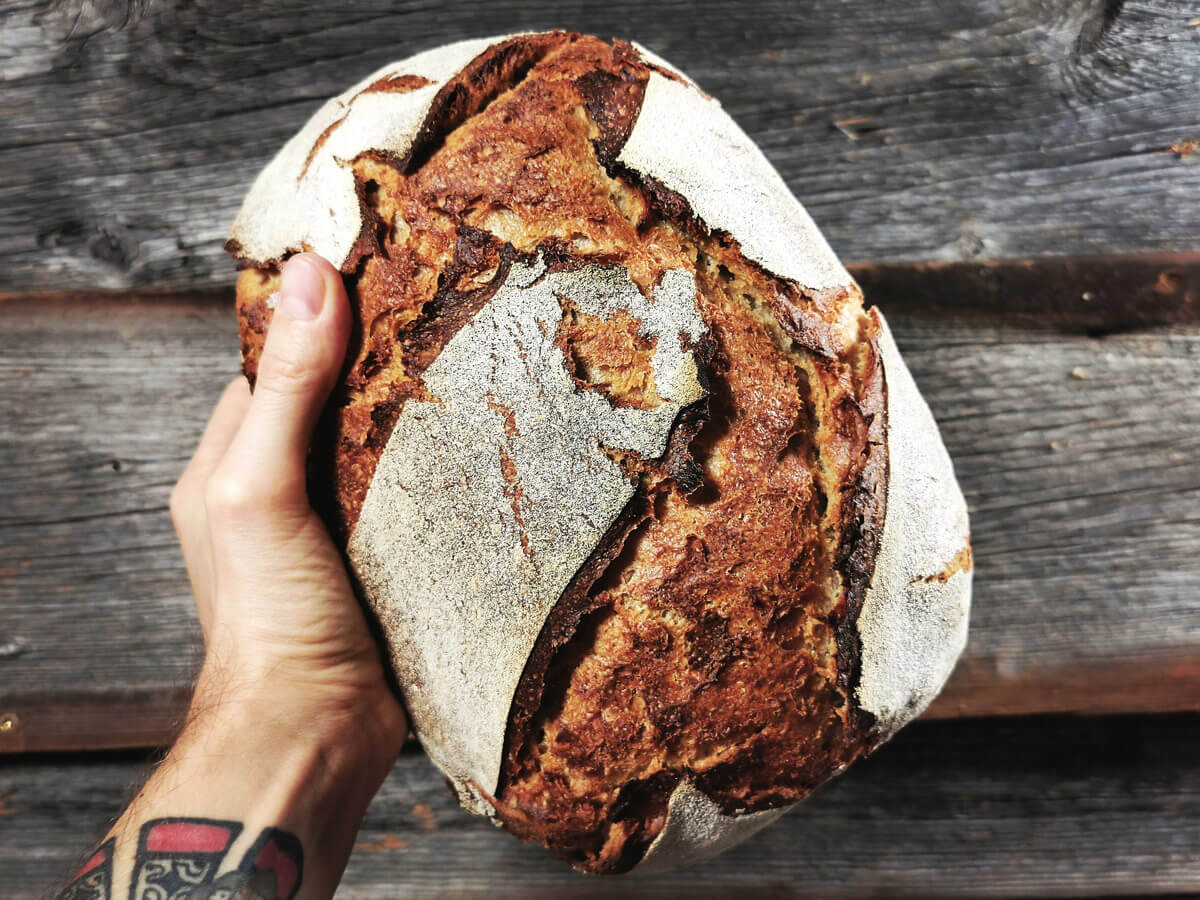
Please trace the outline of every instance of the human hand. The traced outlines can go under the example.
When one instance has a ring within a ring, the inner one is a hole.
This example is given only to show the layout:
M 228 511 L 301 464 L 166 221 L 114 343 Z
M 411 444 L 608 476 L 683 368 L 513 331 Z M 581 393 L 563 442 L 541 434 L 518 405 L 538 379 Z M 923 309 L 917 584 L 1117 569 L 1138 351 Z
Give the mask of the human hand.
M 239 377 L 225 391 L 170 501 L 192 587 L 207 652 L 185 728 L 160 766 L 60 895 L 62 899 L 94 894 L 139 898 L 166 895 L 259 897 L 280 900 L 327 900 L 334 892 L 367 806 L 394 761 L 408 730 L 404 711 L 385 681 L 383 665 L 338 552 L 306 496 L 306 459 L 312 432 L 343 362 L 350 328 L 349 310 L 340 275 L 320 257 L 302 253 L 283 266 L 279 302 L 263 348 L 254 395 Z
M 385 682 L 379 653 L 351 587 L 341 557 L 307 498 L 306 456 L 314 427 L 343 362 L 350 328 L 350 314 L 341 278 L 332 266 L 315 254 L 301 254 L 284 265 L 278 302 L 261 357 L 253 397 L 243 377 L 230 384 L 219 401 L 194 456 L 174 490 L 170 506 L 191 581 L 207 652 L 192 711 L 195 716 L 210 708 L 247 705 L 285 733 L 299 731 L 332 746 L 350 740 L 391 762 L 408 730 L 402 709 Z

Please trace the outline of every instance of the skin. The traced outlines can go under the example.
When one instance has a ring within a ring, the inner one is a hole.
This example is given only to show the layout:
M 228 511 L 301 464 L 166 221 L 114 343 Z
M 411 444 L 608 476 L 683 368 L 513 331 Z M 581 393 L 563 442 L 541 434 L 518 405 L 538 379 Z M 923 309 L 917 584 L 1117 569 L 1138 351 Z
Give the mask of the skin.
M 300 254 L 284 265 L 279 300 L 267 337 L 253 397 L 243 377 L 226 387 L 191 461 L 173 491 L 170 507 L 191 582 L 206 652 L 185 727 L 159 767 L 109 833 L 109 897 L 141 900 L 152 892 L 138 882 L 146 862 L 138 840 L 164 818 L 217 821 L 238 837 L 200 884 L 211 886 L 219 875 L 237 880 L 243 897 L 329 898 L 340 879 L 366 806 L 391 767 L 408 730 L 403 709 L 386 684 L 379 651 L 370 634 L 338 552 L 306 496 L 306 456 L 315 423 L 343 362 L 351 318 L 340 276 L 330 264 L 313 254 Z M 256 838 L 276 835 L 290 861 L 251 868 L 255 881 L 232 874 Z M 291 865 L 302 872 L 297 879 L 267 877 Z M 79 878 L 59 896 L 94 896 L 79 892 Z

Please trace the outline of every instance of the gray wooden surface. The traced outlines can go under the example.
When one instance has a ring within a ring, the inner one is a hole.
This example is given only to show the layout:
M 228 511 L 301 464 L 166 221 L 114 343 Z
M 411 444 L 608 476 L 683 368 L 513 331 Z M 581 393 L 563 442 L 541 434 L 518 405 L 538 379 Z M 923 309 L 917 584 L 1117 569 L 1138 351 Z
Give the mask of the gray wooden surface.
M 221 385 L 237 368 L 223 234 L 255 172 L 325 98 L 381 64 L 449 40 L 553 25 L 637 39 L 687 69 L 760 143 L 843 256 L 884 311 L 941 425 L 972 509 L 978 577 L 970 647 L 933 717 L 1040 712 L 1147 712 L 1200 709 L 1200 246 L 1200 0 L 815 0 L 612 2 L 357 0 L 345 3 L 148 0 L 0 0 L 0 751 L 148 745 L 168 739 L 198 659 L 195 626 L 164 503 Z M 1194 715 L 921 721 L 753 842 L 700 869 L 650 881 L 589 882 L 458 810 L 423 757 L 406 753 L 371 810 L 341 894 L 346 897 L 596 896 L 1125 895 L 1200 893 L 1200 720 Z M 0 896 L 35 897 L 115 815 L 144 759 L 127 754 L 0 755 Z M 1193 256 L 1083 265 L 1046 259 L 1034 267 L 983 264 L 999 257 L 1186 252 Z
M 568 872 L 540 847 L 525 845 L 460 809 L 426 758 L 406 752 L 369 811 L 339 894 L 343 898 L 633 898 L 774 898 L 883 895 L 948 896 L 1154 895 L 1200 891 L 1200 722 L 1193 717 L 1133 718 L 1102 720 L 1056 719 L 918 723 L 744 845 L 703 866 L 666 876 L 595 879 Z M 0 863 L 6 899 L 26 900 L 63 874 L 117 812 L 146 762 L 138 757 L 101 755 L 65 766 L 52 756 L 0 764 Z
M 582 2 L 472 0 L 447 6 L 414 0 L 339 3 L 221 0 L 206 3 L 65 0 L 0 5 L 0 291 L 220 285 L 231 273 L 219 244 L 253 175 L 322 101 L 380 65 L 446 41 L 524 29 L 565 27 L 640 40 L 687 70 L 758 140 L 845 259 L 862 261 L 983 258 L 1195 248 L 1200 169 L 1200 86 L 1200 3 L 1190 0 L 906 0 L 767 0 L 757 3 L 702 0 Z
M 976 290 L 969 304 L 945 305 L 939 298 L 977 271 L 966 264 L 927 272 L 863 270 L 859 273 L 889 317 L 905 355 L 940 424 L 970 506 L 977 572 L 970 644 L 950 685 L 931 713 L 944 716 L 1042 712 L 1117 712 L 1200 709 L 1200 310 L 1188 300 L 1160 327 L 1123 330 L 1129 304 L 1103 292 L 1122 278 L 1109 270 L 1079 274 L 1039 302 L 1046 314 L 1034 317 L 1011 292 Z M 0 302 L 0 525 L 0 713 L 16 714 L 21 727 L 0 735 L 0 750 L 147 745 L 168 739 L 200 654 L 188 587 L 164 504 L 221 387 L 237 370 L 235 323 L 228 293 L 158 297 L 12 297 Z M 1185 300 L 1200 291 L 1200 264 L 1167 270 L 1183 280 Z M 988 278 L 1002 282 L 1029 270 L 1015 265 L 987 267 Z M 1157 266 L 1137 271 L 1153 283 Z

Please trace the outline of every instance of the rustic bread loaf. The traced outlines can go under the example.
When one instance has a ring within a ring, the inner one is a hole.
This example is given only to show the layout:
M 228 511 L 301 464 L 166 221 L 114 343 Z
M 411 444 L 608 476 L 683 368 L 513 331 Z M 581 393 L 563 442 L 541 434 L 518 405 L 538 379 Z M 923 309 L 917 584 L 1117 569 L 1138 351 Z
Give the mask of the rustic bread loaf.
M 466 805 L 592 872 L 675 866 L 705 858 L 750 834 L 920 713 L 944 683 L 965 641 L 971 572 L 966 509 L 935 426 L 877 310 L 864 311 L 860 291 L 770 164 L 715 102 L 678 71 L 639 46 L 558 32 L 456 43 L 384 68 L 325 105 L 254 182 L 227 244 L 239 261 L 238 301 L 245 372 L 253 380 L 282 260 L 300 249 L 322 253 L 343 271 L 358 327 L 313 454 L 312 487 L 382 628 L 417 734 Z

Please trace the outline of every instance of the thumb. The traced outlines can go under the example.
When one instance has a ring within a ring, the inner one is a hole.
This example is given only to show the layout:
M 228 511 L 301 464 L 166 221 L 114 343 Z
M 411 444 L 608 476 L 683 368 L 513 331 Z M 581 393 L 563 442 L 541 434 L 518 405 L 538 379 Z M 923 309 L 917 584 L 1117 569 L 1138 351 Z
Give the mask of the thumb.
M 220 466 L 224 475 L 243 482 L 243 489 L 263 501 L 302 500 L 307 505 L 305 490 L 306 456 L 314 428 L 343 363 L 350 329 L 350 316 L 341 274 L 317 254 L 305 253 L 290 258 L 283 267 L 279 297 L 260 358 L 256 385 L 246 415 Z

